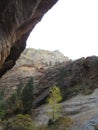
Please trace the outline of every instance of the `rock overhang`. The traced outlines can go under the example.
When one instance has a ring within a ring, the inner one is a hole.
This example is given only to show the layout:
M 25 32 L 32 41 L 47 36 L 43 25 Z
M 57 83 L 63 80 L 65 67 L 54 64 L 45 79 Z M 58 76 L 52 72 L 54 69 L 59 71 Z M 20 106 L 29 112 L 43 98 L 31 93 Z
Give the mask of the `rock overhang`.
M 30 33 L 38 22 L 41 20 L 44 15 L 58 0 L 21 0 L 16 0 L 12 1 L 8 0 L 1 0 L 0 3 L 0 77 L 8 70 L 12 68 L 15 64 L 16 61 L 19 57 L 22 52 L 25 48 L 26 44 L 26 41 L 29 36 Z

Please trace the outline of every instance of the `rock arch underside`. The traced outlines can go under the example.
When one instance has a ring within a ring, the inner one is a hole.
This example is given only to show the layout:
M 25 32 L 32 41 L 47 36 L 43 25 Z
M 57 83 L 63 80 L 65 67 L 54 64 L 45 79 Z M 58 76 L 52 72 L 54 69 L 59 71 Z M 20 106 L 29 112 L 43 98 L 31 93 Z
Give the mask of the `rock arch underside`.
M 26 41 L 30 33 L 38 22 L 41 20 L 44 15 L 58 0 L 0 0 L 0 77 L 8 70 L 12 68 L 15 64 L 16 60 L 18 59 L 21 53 L 25 48 L 26 44 Z M 34 44 L 33 42 L 32 44 Z

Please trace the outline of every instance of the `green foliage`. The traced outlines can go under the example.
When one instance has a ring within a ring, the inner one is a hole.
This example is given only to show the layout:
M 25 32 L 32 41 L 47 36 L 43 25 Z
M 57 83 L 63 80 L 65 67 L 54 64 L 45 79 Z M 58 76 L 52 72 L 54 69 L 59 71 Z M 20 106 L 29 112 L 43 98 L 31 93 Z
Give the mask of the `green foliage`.
M 50 118 L 54 121 L 59 118 L 60 115 L 62 110 L 61 109 L 61 105 L 59 103 L 62 99 L 62 98 L 59 87 L 54 86 L 54 88 L 53 86 L 50 90 L 50 97 L 48 98 L 48 102 L 49 108 L 52 110 L 47 114 L 50 114 L 48 115 L 52 117 Z
M 5 93 L 5 89 L 4 88 L 0 90 L 0 119 L 4 119 L 3 118 L 5 114 L 5 108 L 6 110 L 5 105 L 4 99 Z
M 0 119 L 3 119 L 5 115 L 5 106 L 4 101 L 0 101 Z
M 33 78 L 31 78 L 28 83 L 24 88 L 21 95 L 21 99 L 23 103 L 23 112 L 26 114 L 31 113 L 31 112 L 33 105 L 33 91 L 34 87 Z
M 73 120 L 68 117 L 59 117 L 56 121 L 54 125 L 50 126 L 45 125 L 39 126 L 37 126 L 37 127 L 33 125 L 31 117 L 28 115 L 24 115 L 21 114 L 17 115 L 17 116 L 7 120 L 8 121 L 4 121 L 3 126 L 3 130 L 68 130 L 69 127 L 73 124 Z
M 3 100 L 3 99 L 5 95 L 5 89 L 3 87 L 0 91 L 0 101 Z
M 7 101 L 6 105 L 7 103 L 6 108 L 6 115 L 11 116 L 9 115 L 21 113 L 23 109 L 22 100 L 21 102 L 20 97 L 18 97 L 16 92 L 15 92 L 7 99 L 6 103 Z
M 22 84 L 21 80 L 16 90 L 17 96 L 19 100 L 21 97 L 22 92 L 24 87 L 25 87 L 23 83 Z
M 20 113 L 25 114 L 30 114 L 32 109 L 33 101 L 33 80 L 32 77 L 24 87 L 23 83 L 20 83 L 16 90 L 17 91 L 15 91 L 10 95 L 9 96 L 6 100 L 3 99 L 5 92 L 4 90 L 0 91 L 0 119 L 8 118 L 12 116 Z
M 34 130 L 34 126 L 33 126 L 31 117 L 28 115 L 22 115 L 20 114 L 15 117 L 8 120 L 4 122 L 3 129 L 4 130 Z
M 67 129 L 73 124 L 73 120 L 70 118 L 66 116 L 67 117 L 61 117 L 58 119 L 57 119 L 55 124 L 57 125 L 60 130 L 61 128 L 61 130 L 65 128 L 65 130 L 69 130 Z
M 33 80 L 32 78 L 28 81 L 27 85 L 24 86 L 22 83 L 20 83 L 16 91 L 17 92 L 15 92 L 8 98 L 7 103 L 7 112 L 6 110 L 7 115 L 22 113 L 26 114 L 30 114 L 31 110 L 32 110 L 33 98 Z

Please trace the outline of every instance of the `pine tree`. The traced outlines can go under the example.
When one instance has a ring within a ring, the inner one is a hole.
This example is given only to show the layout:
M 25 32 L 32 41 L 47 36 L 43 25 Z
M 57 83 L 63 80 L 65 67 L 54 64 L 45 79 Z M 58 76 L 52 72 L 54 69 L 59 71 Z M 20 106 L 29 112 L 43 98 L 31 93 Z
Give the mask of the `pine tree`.
M 33 78 L 31 78 L 28 83 L 24 88 L 22 92 L 21 99 L 23 103 L 23 113 L 26 114 L 30 114 L 33 106 L 33 89 L 34 89 L 33 85 L 34 87 Z
M 62 98 L 59 87 L 54 86 L 54 88 L 53 86 L 50 90 L 50 97 L 48 99 L 49 110 L 50 109 L 52 110 L 48 113 L 49 115 L 49 117 L 50 115 L 52 120 L 54 123 L 56 119 L 58 119 L 61 113 L 61 105 L 59 103 L 62 99 Z

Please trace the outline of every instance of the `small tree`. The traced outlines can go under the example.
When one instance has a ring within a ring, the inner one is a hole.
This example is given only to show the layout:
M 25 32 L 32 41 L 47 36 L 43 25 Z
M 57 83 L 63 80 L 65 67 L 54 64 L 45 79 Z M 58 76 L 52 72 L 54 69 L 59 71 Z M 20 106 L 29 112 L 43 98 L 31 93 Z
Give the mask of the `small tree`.
M 61 105 L 59 103 L 62 99 L 62 98 L 59 87 L 55 86 L 51 88 L 50 91 L 50 97 L 48 99 L 48 103 L 49 107 L 51 110 L 49 113 L 50 117 L 51 115 L 51 119 L 54 123 L 55 121 L 55 120 L 59 118 L 61 113 Z
M 23 113 L 26 114 L 30 114 L 33 106 L 33 92 L 34 88 L 33 85 L 34 87 L 33 78 L 31 78 L 28 83 L 24 88 L 21 95 L 21 99 L 23 103 Z

